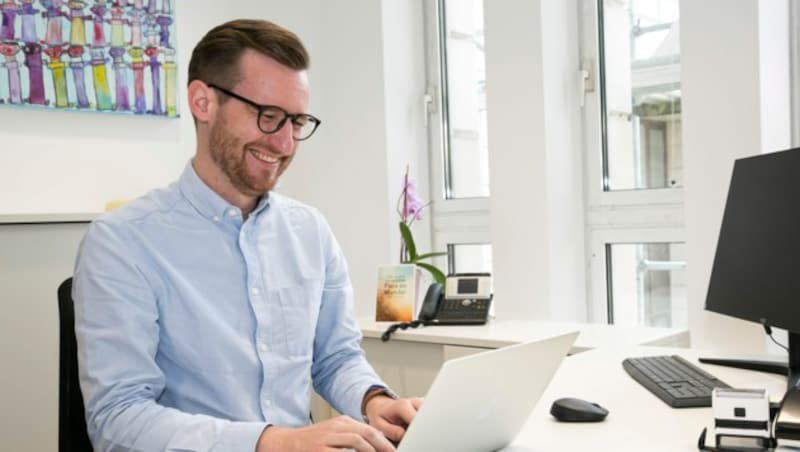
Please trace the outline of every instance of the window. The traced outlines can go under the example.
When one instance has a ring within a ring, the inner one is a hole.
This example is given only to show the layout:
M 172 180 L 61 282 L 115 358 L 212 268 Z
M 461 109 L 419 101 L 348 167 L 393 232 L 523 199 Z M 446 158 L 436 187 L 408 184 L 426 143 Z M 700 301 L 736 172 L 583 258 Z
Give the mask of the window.
M 679 14 L 679 0 L 580 0 L 580 63 L 590 76 L 584 104 L 585 189 L 587 202 L 587 259 L 590 264 L 589 321 L 649 325 L 686 325 L 686 316 L 683 292 L 683 215 Z M 433 212 L 433 248 L 450 250 L 449 271 L 491 271 L 491 251 L 489 229 L 489 171 L 486 124 L 485 66 L 482 0 L 441 0 L 425 2 L 428 70 L 429 145 Z
M 452 244 L 448 246 L 448 258 L 449 262 L 448 267 L 449 272 L 457 273 L 491 272 L 492 266 L 492 252 L 491 245 L 485 244 Z
M 449 253 L 447 267 L 450 272 L 466 272 L 491 271 L 491 249 L 488 224 L 489 175 L 483 20 L 483 0 L 439 0 L 425 1 L 428 78 L 430 174 L 433 204 L 432 209 L 433 244 L 435 249 L 447 249 Z
M 684 245 L 679 243 L 651 243 L 621 244 L 606 244 L 607 270 L 609 293 L 609 322 L 620 325 L 632 326 L 687 327 L 687 314 Z
M 443 109 L 442 119 L 444 123 L 443 144 L 445 195 L 446 199 L 478 197 L 489 196 L 488 146 L 486 119 L 485 65 L 483 24 L 483 0 L 459 1 L 439 0 L 438 5 L 441 73 L 440 78 Z
M 584 111 L 587 182 L 587 238 L 591 277 L 589 320 L 627 325 L 685 327 L 689 316 L 686 310 L 682 170 L 679 0 L 582 0 L 582 66 L 597 74 L 596 86 L 600 88 L 587 93 Z
M 612 1 L 601 3 L 601 58 L 604 93 L 602 105 L 607 138 L 604 144 L 604 191 L 677 187 L 682 185 L 679 27 L 677 0 L 631 0 L 626 2 Z

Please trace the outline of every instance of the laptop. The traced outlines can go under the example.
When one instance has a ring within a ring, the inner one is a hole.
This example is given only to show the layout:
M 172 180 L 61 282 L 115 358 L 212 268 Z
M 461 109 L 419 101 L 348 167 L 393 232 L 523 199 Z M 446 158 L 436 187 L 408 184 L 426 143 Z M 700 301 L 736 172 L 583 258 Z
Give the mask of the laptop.
M 510 444 L 516 437 L 578 335 L 574 332 L 544 340 L 519 344 L 447 361 L 442 366 L 413 421 L 409 426 L 397 450 L 403 452 L 435 451 L 440 452 L 486 452 L 498 450 Z

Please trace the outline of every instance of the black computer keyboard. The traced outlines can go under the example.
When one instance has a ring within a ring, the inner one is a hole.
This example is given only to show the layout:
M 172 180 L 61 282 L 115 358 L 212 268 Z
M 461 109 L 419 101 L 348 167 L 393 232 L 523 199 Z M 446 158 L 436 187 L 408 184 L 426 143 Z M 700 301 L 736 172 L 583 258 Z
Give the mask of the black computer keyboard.
M 623 367 L 631 377 L 673 408 L 694 407 L 711 407 L 711 392 L 714 387 L 730 388 L 730 386 L 681 357 L 676 355 L 670 356 L 656 356 L 629 358 L 623 361 Z

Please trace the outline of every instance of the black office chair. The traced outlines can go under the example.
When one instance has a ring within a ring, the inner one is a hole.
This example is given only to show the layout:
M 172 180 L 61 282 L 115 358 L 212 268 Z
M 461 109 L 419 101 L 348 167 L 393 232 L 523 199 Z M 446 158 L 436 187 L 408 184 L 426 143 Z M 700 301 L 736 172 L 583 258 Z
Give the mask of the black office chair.
M 71 296 L 72 286 L 72 278 L 68 278 L 58 287 L 58 301 L 60 325 L 59 396 L 59 452 L 93 452 L 92 446 L 88 436 L 85 419 L 83 398 L 79 385 L 77 358 L 77 348 L 74 327 L 74 314 L 73 301 Z

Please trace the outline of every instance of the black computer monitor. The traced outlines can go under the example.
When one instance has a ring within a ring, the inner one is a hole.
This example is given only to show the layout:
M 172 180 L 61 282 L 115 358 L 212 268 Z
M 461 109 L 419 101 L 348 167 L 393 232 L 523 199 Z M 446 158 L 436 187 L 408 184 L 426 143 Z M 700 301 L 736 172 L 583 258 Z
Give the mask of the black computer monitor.
M 766 325 L 788 330 L 788 364 L 746 361 L 701 359 L 701 361 L 784 374 L 788 376 L 788 389 L 796 388 L 800 377 L 800 276 L 800 148 L 739 159 L 735 162 L 722 222 L 706 300 L 707 310 Z

